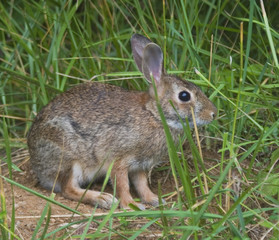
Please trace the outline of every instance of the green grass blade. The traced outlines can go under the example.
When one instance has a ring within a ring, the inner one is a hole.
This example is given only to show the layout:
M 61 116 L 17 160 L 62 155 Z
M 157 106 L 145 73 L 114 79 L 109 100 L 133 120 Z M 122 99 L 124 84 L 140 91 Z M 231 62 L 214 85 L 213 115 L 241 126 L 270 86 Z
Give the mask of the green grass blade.
M 266 31 L 269 42 L 269 46 L 270 46 L 274 62 L 277 69 L 279 69 L 279 65 L 277 56 L 276 51 L 272 37 L 267 16 L 264 5 L 263 0 L 260 0 L 262 11 L 262 13 L 264 21 Z
M 9 179 L 12 180 L 13 180 L 12 169 L 12 161 L 11 154 L 10 139 L 6 122 L 5 118 L 3 118 L 3 131 L 5 146 L 6 154 L 7 158 L 7 162 L 9 173 Z M 13 185 L 11 184 L 12 205 L 10 224 L 10 232 L 12 232 L 11 237 L 12 240 L 14 239 L 15 227 L 15 202 Z M 5 224 L 8 222 L 4 222 Z

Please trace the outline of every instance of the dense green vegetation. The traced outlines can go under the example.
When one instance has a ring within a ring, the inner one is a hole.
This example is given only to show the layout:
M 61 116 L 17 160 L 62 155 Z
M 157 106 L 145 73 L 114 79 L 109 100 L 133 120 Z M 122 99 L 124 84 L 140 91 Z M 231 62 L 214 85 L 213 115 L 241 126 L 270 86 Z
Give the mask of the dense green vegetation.
M 278 163 L 279 157 L 279 65 L 277 56 L 279 47 L 278 18 L 279 6 L 277 1 L 230 1 L 226 0 L 166 1 L 133 0 L 129 1 L 97 1 L 89 0 L 69 1 L 63 0 L 33 1 L 4 1 L 0 3 L 0 130 L 1 163 L 7 163 L 9 174 L 1 178 L 2 183 L 8 182 L 23 188 L 12 176 L 18 169 L 11 156 L 12 151 L 19 149 L 27 149 L 25 137 L 36 113 L 55 96 L 74 85 L 87 81 L 100 81 L 120 85 L 128 89 L 145 90 L 147 85 L 134 63 L 131 55 L 130 40 L 131 35 L 136 32 L 147 36 L 162 47 L 165 56 L 164 65 L 167 70 L 199 85 L 218 108 L 218 117 L 213 123 L 199 130 L 200 140 L 185 127 L 187 151 L 191 149 L 193 157 L 188 154 L 176 154 L 176 151 L 170 151 L 170 161 L 171 176 L 177 184 L 168 195 L 178 191 L 177 200 L 157 209 L 118 213 L 113 213 L 114 208 L 106 215 L 96 217 L 92 207 L 92 215 L 76 222 L 73 218 L 68 224 L 53 231 L 48 230 L 51 213 L 48 203 L 33 234 L 33 239 L 40 238 L 54 239 L 71 237 L 80 239 L 91 238 L 133 239 L 149 235 L 155 227 L 161 234 L 156 238 L 169 239 L 242 239 L 279 239 L 279 167 Z M 6 211 L 6 195 L 1 183 L 1 203 L 0 224 L 2 239 L 10 237 L 20 238 L 20 233 L 16 231 L 15 209 L 10 216 Z M 68 227 L 83 222 L 88 223 L 81 234 L 72 236 L 70 231 L 63 231 Z M 209 149 L 220 156 L 204 157 L 202 152 Z M 132 225 L 132 219 L 143 218 L 141 227 Z M 97 231 L 89 231 L 91 221 L 98 224 Z M 113 220 L 119 220 L 121 228 L 114 229 Z M 59 204 L 51 197 L 46 197 L 50 203 Z M 43 197 L 33 189 L 27 188 L 33 194 Z M 174 150 L 171 139 L 168 138 L 170 147 Z M 184 151 L 181 143 L 179 151 Z M 78 211 L 70 209 L 73 213 Z

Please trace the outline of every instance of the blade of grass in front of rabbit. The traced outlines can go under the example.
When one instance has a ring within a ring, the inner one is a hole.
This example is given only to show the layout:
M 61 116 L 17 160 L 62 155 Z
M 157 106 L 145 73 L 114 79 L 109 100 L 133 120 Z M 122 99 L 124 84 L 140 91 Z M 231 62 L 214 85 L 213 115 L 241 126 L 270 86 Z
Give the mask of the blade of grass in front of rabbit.
M 193 120 L 195 133 L 197 141 L 199 151 L 202 163 L 203 161 L 204 163 L 203 159 L 202 150 L 201 148 L 199 136 L 196 122 L 193 108 L 191 106 L 191 112 Z M 207 195 L 208 193 L 208 187 L 207 178 L 207 174 L 206 171 L 203 175 L 204 180 L 205 192 Z
M 162 109 L 159 100 L 156 85 L 153 77 L 152 72 L 150 72 L 150 76 L 152 83 L 155 95 L 155 98 L 157 107 L 163 126 L 166 138 L 167 145 L 168 149 L 169 158 L 171 166 L 172 173 L 174 178 L 176 189 L 178 196 L 179 206 L 181 206 L 182 199 L 179 193 L 179 189 L 178 180 L 175 171 L 174 163 L 178 158 L 177 154 L 175 150 L 176 149 L 170 132 Z M 164 235 L 168 234 L 167 233 L 168 225 L 168 219 L 164 216 L 162 207 L 161 209 L 160 207 L 161 216 L 161 220 L 164 227 L 163 228 Z
M 183 165 L 179 160 L 174 163 L 178 172 L 182 185 L 183 186 L 179 188 L 179 192 L 184 192 L 185 194 L 186 199 L 188 200 L 189 204 L 188 208 L 192 209 L 192 207 L 195 203 L 195 199 L 193 187 L 191 183 L 189 168 L 183 152 L 183 144 L 186 139 L 188 139 L 188 138 L 185 133 L 183 137 L 179 137 L 179 144 Z M 189 129 L 185 130 L 185 124 L 181 118 L 171 100 L 169 102 L 176 113 L 179 119 L 181 124 L 182 124 L 184 133 L 187 131 L 187 132 L 191 132 L 190 126 Z M 167 198 L 170 198 L 172 197 L 176 194 L 172 194 L 172 195 Z
M 150 76 L 152 81 L 152 85 L 154 90 L 157 107 L 163 126 L 166 137 L 166 139 L 170 161 L 172 172 L 174 178 L 176 189 L 177 193 L 178 191 L 179 200 L 180 202 L 179 188 L 177 176 L 176 176 L 174 163 L 175 161 L 179 161 L 178 158 L 175 145 L 172 138 L 171 134 L 166 121 L 163 111 L 160 104 L 157 92 L 156 84 L 155 83 L 152 73 L 150 73 Z
M 201 179 L 201 175 L 198 166 L 198 160 L 201 164 L 202 169 L 205 169 L 203 165 L 203 163 L 200 158 L 199 152 L 195 143 L 192 137 L 191 130 L 187 117 L 185 120 L 186 122 L 186 126 L 185 123 L 180 116 L 172 102 L 171 100 L 170 102 L 171 106 L 172 106 L 176 113 L 183 127 L 183 130 L 190 145 L 192 154 L 193 154 L 194 160 L 194 166 L 197 174 L 197 179 L 203 196 L 205 193 L 203 187 L 202 188 L 203 184 Z M 191 214 L 191 218 L 186 222 L 189 222 L 189 225 L 196 225 L 196 227 L 199 221 L 196 217 L 194 210 L 194 209 L 198 207 L 206 202 L 205 200 L 199 202 L 195 202 L 195 197 L 193 187 L 191 183 L 190 177 L 189 176 L 188 183 L 190 184 L 187 184 L 183 185 L 184 191 L 189 202 L 189 209 Z M 184 173 L 180 173 L 179 171 L 179 175 L 181 179 L 182 184 L 184 183 L 183 178 L 184 180 L 186 174 Z M 192 234 L 192 230 L 189 230 L 184 232 L 184 236 L 189 236 Z M 179 160 L 178 163 L 178 167 L 177 165 L 178 172 L 181 167 L 179 167 Z M 190 176 L 190 173 L 187 174 Z M 187 189 L 190 188 L 190 191 Z M 187 238 L 183 238 L 181 239 L 185 239 Z M 187 170 L 187 168 L 184 169 Z M 183 156 L 183 151 L 182 154 Z
M 198 161 L 201 166 L 201 167 L 205 174 L 206 173 L 206 169 L 204 165 L 200 155 L 197 147 L 195 143 L 194 142 L 191 132 L 191 130 L 188 119 L 186 118 L 185 117 L 185 121 L 183 121 L 172 102 L 170 100 L 170 102 L 178 117 L 182 125 L 183 129 L 183 130 L 190 145 L 191 150 L 193 157 L 194 169 L 195 167 L 198 183 L 199 183 L 202 194 L 203 196 L 205 193 L 205 192 L 203 188 L 203 183 L 202 183 L 200 171 L 198 167 Z M 186 121 L 186 126 L 185 124 Z

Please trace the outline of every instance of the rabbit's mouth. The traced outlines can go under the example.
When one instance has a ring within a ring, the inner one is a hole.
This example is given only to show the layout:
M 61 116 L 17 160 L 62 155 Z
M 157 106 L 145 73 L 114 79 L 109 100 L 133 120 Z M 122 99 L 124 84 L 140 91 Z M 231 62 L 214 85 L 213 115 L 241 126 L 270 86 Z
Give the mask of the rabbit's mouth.
M 169 127 L 175 130 L 183 130 L 183 125 L 186 126 L 186 124 L 185 117 L 180 116 L 180 119 L 179 117 L 175 118 L 171 118 L 167 119 L 167 123 Z M 194 126 L 192 117 L 188 117 L 188 120 L 190 128 L 193 128 Z M 197 126 L 199 126 L 198 123 Z
M 168 119 L 167 122 L 168 126 L 173 129 L 178 130 L 182 130 L 183 128 L 183 126 L 181 122 L 176 120 L 170 119 Z
M 198 127 L 206 125 L 210 123 L 212 121 L 201 119 L 198 115 L 197 117 L 195 113 L 195 119 L 193 120 L 192 116 L 188 117 L 188 121 L 189 121 L 190 128 L 193 128 L 195 124 Z
M 167 119 L 167 123 L 170 128 L 177 130 L 183 130 L 183 125 L 186 126 L 186 122 L 184 119 L 183 123 L 178 119 Z M 211 122 L 204 120 L 203 120 L 199 118 L 196 118 L 195 121 L 195 125 L 192 117 L 191 115 L 189 118 L 188 116 L 189 127 L 192 128 L 196 125 L 198 127 L 203 126 Z

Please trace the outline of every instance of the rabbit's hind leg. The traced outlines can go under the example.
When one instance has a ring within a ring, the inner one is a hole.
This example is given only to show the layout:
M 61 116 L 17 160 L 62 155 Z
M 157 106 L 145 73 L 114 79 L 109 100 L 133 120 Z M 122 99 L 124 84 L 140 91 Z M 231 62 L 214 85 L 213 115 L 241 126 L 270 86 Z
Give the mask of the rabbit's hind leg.
M 64 197 L 70 199 L 77 201 L 79 201 L 93 205 L 97 205 L 97 206 L 102 208 L 109 209 L 111 208 L 112 204 L 117 202 L 117 199 L 112 195 L 108 193 L 102 193 L 98 191 L 81 189 L 83 188 L 80 187 L 80 182 L 82 182 L 83 178 L 82 170 L 79 164 L 75 163 L 72 168 L 69 177 L 63 179 L 61 186 L 61 191 Z

